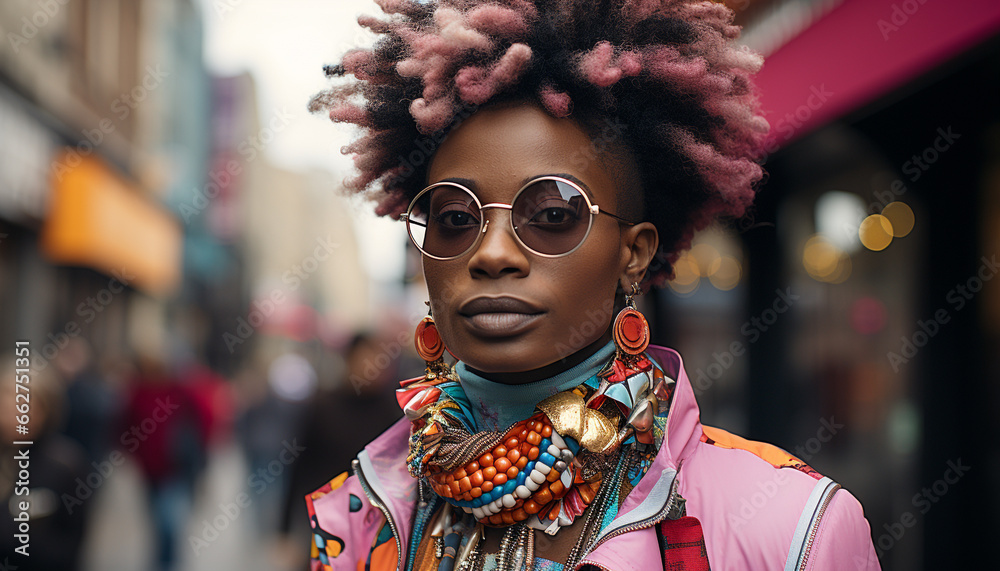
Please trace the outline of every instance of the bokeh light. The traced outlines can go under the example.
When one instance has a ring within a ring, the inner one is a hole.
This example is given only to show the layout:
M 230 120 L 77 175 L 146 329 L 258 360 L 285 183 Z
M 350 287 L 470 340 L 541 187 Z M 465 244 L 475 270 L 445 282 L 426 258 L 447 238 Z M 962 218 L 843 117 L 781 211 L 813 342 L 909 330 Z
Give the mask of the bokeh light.
M 675 292 L 682 295 L 692 294 L 699 286 L 701 277 L 698 265 L 690 252 L 682 255 L 674 265 L 675 275 L 674 279 L 669 282 L 670 288 Z
M 861 297 L 852 304 L 850 312 L 850 322 L 853 329 L 860 334 L 871 335 L 879 332 L 885 327 L 888 314 L 884 303 L 879 299 L 872 297 Z
M 713 245 L 706 243 L 700 243 L 693 246 L 689 253 L 689 257 L 694 262 L 697 267 L 699 277 L 709 277 L 718 270 L 721 262 L 721 256 L 719 252 Z
M 914 226 L 914 214 L 911 208 L 906 204 L 902 202 L 892 202 L 883 208 L 882 215 L 890 222 L 892 229 L 892 236 L 899 238 L 907 236 L 912 230 Z
M 713 286 L 722 291 L 729 291 L 738 285 L 742 275 L 742 267 L 738 260 L 731 256 L 722 256 L 718 260 L 714 271 L 709 275 L 709 279 Z
M 803 265 L 809 275 L 819 281 L 830 283 L 842 283 L 850 276 L 852 265 L 848 254 L 836 246 L 826 237 L 821 235 L 814 235 L 807 241 L 803 250 Z
M 889 219 L 882 215 L 878 214 L 868 216 L 862 222 L 859 229 L 859 236 L 863 245 L 870 250 L 875 251 L 880 251 L 888 247 L 892 240 L 893 236 L 893 227 Z

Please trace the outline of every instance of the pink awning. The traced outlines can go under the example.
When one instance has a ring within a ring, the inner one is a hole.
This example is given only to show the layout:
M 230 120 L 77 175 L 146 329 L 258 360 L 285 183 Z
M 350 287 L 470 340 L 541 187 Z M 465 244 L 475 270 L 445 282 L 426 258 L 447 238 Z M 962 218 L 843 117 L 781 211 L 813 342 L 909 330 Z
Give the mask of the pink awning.
M 901 86 L 940 64 L 997 34 L 1000 29 L 1000 0 L 845 0 L 842 4 L 771 55 L 757 77 L 764 112 L 772 126 L 769 150 L 773 150 Z

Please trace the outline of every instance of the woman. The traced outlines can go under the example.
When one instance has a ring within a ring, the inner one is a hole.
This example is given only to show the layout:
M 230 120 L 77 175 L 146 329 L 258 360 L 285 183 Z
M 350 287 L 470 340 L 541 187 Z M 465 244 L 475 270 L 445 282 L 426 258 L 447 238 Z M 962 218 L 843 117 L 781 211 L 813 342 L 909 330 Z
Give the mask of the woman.
M 729 43 L 739 35 L 728 9 L 716 3 L 662 0 L 604 1 L 444 1 L 376 0 L 389 17 L 358 20 L 382 36 L 373 50 L 353 50 L 327 72 L 341 80 L 313 101 L 335 121 L 359 125 L 363 135 L 344 151 L 353 154 L 360 174 L 348 185 L 375 198 L 379 214 L 402 217 L 422 257 L 431 311 L 415 333 L 418 351 L 427 362 L 426 376 L 402 382 L 397 395 L 406 417 L 361 451 L 351 477 L 343 474 L 307 498 L 314 534 L 313 569 L 709 569 L 878 569 L 867 523 L 855 498 L 786 452 L 699 424 L 697 404 L 677 353 L 648 345 L 648 329 L 633 297 L 664 282 L 694 233 L 719 215 L 740 216 L 753 198 L 767 123 L 759 114 L 749 76 L 761 65 L 758 57 Z M 451 367 L 442 360 L 445 347 L 459 361 Z

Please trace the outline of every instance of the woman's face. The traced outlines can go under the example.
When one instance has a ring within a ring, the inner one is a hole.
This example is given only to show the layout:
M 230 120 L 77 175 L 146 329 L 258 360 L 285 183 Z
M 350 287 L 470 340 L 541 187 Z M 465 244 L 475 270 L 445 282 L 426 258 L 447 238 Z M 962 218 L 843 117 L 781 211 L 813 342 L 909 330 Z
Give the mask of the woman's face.
M 487 209 L 484 215 L 489 224 L 476 247 L 458 258 L 442 261 L 423 256 L 423 266 L 437 328 L 450 351 L 469 366 L 484 373 L 520 373 L 576 361 L 567 358 L 607 337 L 617 285 L 627 286 L 640 279 L 656 248 L 656 230 L 651 224 L 623 225 L 610 216 L 596 215 L 589 235 L 580 247 L 564 257 L 544 258 L 524 248 L 512 232 L 508 209 Z M 554 118 L 532 104 L 492 106 L 478 111 L 450 133 L 433 158 L 429 171 L 429 184 L 453 178 L 476 193 L 481 203 L 511 203 L 517 191 L 529 180 L 546 175 L 558 175 L 577 180 L 595 205 L 619 215 L 619 193 L 632 190 L 622 169 L 608 166 L 623 163 L 628 158 L 594 157 L 595 147 L 586 132 L 573 120 Z M 533 375 L 523 375 L 510 382 L 533 380 Z

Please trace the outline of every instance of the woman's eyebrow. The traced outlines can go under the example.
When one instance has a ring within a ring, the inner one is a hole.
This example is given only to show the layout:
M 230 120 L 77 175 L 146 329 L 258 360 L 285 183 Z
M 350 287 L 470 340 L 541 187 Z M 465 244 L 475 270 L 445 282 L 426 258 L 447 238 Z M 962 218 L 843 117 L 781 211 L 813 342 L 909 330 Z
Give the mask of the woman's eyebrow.
M 431 184 L 436 184 L 440 183 L 445 182 L 455 183 L 461 185 L 478 194 L 478 186 L 474 180 L 458 177 L 451 177 L 443 179 Z

